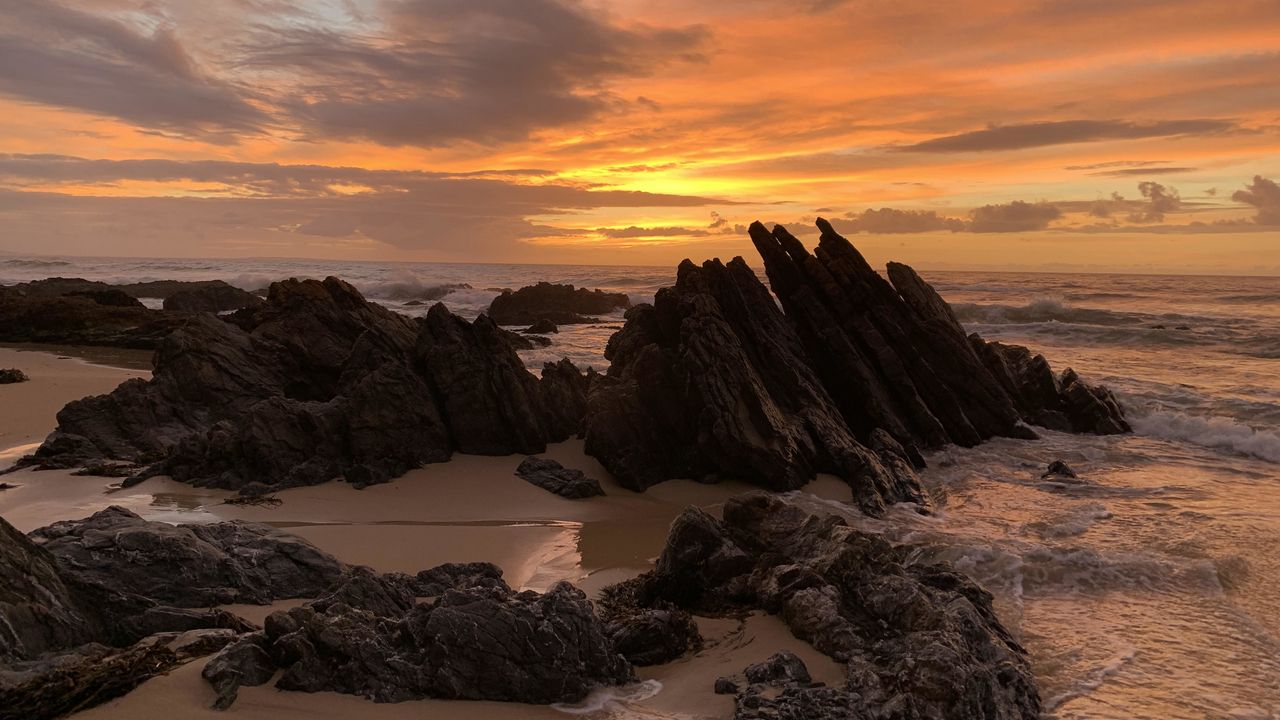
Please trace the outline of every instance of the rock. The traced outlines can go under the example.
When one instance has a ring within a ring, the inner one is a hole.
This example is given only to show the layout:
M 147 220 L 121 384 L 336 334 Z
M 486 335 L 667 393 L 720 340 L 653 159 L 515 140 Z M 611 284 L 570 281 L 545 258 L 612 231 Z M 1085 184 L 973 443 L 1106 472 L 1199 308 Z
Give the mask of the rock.
M 557 441 L 584 435 L 589 389 L 597 374 L 589 368 L 585 374 L 566 358 L 559 361 L 544 363 L 539 386 L 548 418 L 550 437 Z
M 266 636 L 262 633 L 248 633 L 228 645 L 204 666 L 201 675 L 213 688 L 217 695 L 213 705 L 214 709 L 223 710 L 229 709 L 236 699 L 241 686 L 260 686 L 271 680 L 277 669 L 267 650 L 268 646 Z
M 220 281 L 209 281 L 198 286 L 176 292 L 164 299 L 163 308 L 167 311 L 196 312 L 209 312 L 216 313 L 260 306 L 264 301 L 258 296 Z
M 0 385 L 5 384 L 14 384 L 28 381 L 29 378 L 22 370 L 10 368 L 11 369 L 0 369 Z
M 86 645 L 73 652 L 44 657 L 37 661 L 16 664 L 0 672 L 0 720 L 50 720 L 90 708 L 126 694 L 151 677 L 165 673 L 181 664 L 216 651 L 235 638 L 235 634 L 224 631 L 211 631 L 198 634 L 167 633 L 149 637 L 128 648 L 110 648 L 100 645 Z
M 128 308 L 146 308 L 143 304 L 133 296 L 115 288 L 99 290 L 84 290 L 67 293 L 67 297 L 85 297 L 100 305 Z
M 33 659 L 44 653 L 74 647 L 94 640 L 95 634 L 89 619 L 83 613 L 76 598 L 61 576 L 56 559 L 52 554 L 33 543 L 0 517 L 0 663 Z
M 597 496 L 605 494 L 598 481 L 587 477 L 582 471 L 565 467 L 558 462 L 546 458 L 528 457 L 516 468 L 516 475 L 533 484 L 565 498 L 576 499 Z
M 796 655 L 789 651 L 782 651 L 774 654 L 764 661 L 750 666 L 743 671 L 748 682 L 775 685 L 783 685 L 791 683 L 799 683 L 806 684 L 811 682 L 811 678 L 805 663 Z
M 714 687 L 715 694 L 736 694 L 739 690 L 739 684 L 731 678 L 727 677 L 719 677 L 715 680 Z
M 235 489 L 253 487 L 260 491 L 344 479 L 357 488 L 384 482 L 422 464 L 447 460 L 454 451 L 482 454 L 538 453 L 551 441 L 565 440 L 571 431 L 561 407 L 549 411 L 540 380 L 527 371 L 499 328 L 484 316 L 468 324 L 437 303 L 424 318 L 409 318 L 368 302 L 348 284 L 331 277 L 324 281 L 288 281 L 272 284 L 266 303 L 221 317 L 194 313 L 158 347 L 152 379 L 127 381 L 110 394 L 71 402 L 59 414 L 59 427 L 24 464 L 45 468 L 75 467 L 112 461 L 146 466 L 127 485 L 161 473 L 195 485 Z M 576 368 L 561 367 L 556 393 L 562 394 Z
M 974 334 L 969 336 L 970 342 L 988 369 L 1014 400 L 1023 416 L 1030 423 L 1058 431 L 1103 434 L 1128 433 L 1131 429 L 1112 393 L 1104 387 L 1086 385 L 1071 368 L 1056 377 L 1044 356 L 1034 354 L 1024 347 L 986 341 Z
M 1068 464 L 1061 460 L 1056 460 L 1049 463 L 1047 470 L 1040 476 L 1043 478 L 1055 477 L 1072 478 L 1078 478 L 1077 474 Z
M 559 331 L 555 323 L 550 320 L 544 318 L 535 322 L 529 327 L 521 331 L 522 333 L 541 334 L 557 334 Z
M 261 636 L 251 635 L 224 650 L 207 668 L 205 676 L 219 693 L 218 705 L 225 708 L 240 685 L 265 683 L 277 668 L 283 671 L 276 687 L 307 692 L 331 691 L 357 695 L 383 703 L 425 698 L 493 700 L 544 704 L 579 701 L 595 686 L 622 684 L 634 679 L 629 666 L 614 650 L 584 594 L 563 582 L 544 594 L 529 591 L 517 593 L 482 576 L 481 584 L 448 589 L 436 600 L 418 603 L 385 616 L 341 602 L 311 604 L 271 614 Z M 383 578 L 381 582 L 398 584 L 403 578 Z M 443 574 L 463 578 L 452 569 Z
M 499 325 L 528 325 L 542 321 L 561 324 L 599 323 L 598 319 L 588 316 L 609 313 L 616 309 L 630 307 L 630 300 L 626 294 L 576 288 L 572 285 L 540 282 L 535 285 L 523 287 L 516 291 L 504 291 L 492 301 L 487 313 Z
M 143 307 L 138 303 L 127 305 L 102 304 L 85 295 L 48 295 L 17 290 L 11 288 L 0 288 L 0 341 L 110 346 L 145 349 L 154 349 L 161 339 L 185 321 L 183 315 L 170 315 Z
M 341 580 L 346 570 L 341 563 L 305 541 L 266 525 L 241 521 L 185 526 L 146 521 L 128 510 L 113 506 L 82 520 L 60 522 L 30 533 L 32 543 L 56 560 L 59 576 L 73 592 L 77 603 L 90 617 L 94 637 L 115 645 L 125 645 L 156 632 L 212 627 L 246 628 L 235 616 L 206 608 L 227 603 L 265 604 L 277 599 L 318 596 Z
M 701 649 L 703 641 L 693 617 L 688 612 L 672 608 L 648 609 L 608 620 L 606 632 L 615 649 L 634 665 L 643 666 L 663 664 L 676 659 L 689 652 Z
M 819 472 L 835 473 L 851 485 L 855 499 L 867 512 L 879 513 L 886 504 L 905 501 L 928 504 L 913 471 L 924 465 L 920 449 L 952 443 L 969 446 L 995 436 L 1035 439 L 1028 422 L 1081 432 L 1126 432 L 1123 414 L 1109 391 L 1085 384 L 1069 370 L 1057 379 L 1040 356 L 967 337 L 953 311 L 919 275 L 905 265 L 889 263 L 886 278 L 876 273 L 853 246 L 819 218 L 822 235 L 814 255 L 780 225 L 769 231 L 757 222 L 748 231 L 762 258 L 772 291 L 771 295 L 741 259 L 680 264 L 675 286 L 658 291 L 654 303 L 629 309 L 624 327 L 611 338 L 605 352 L 611 363 L 607 376 L 592 384 L 587 413 L 587 450 L 626 486 L 638 491 L 669 478 L 731 477 L 780 491 L 798 488 Z
M 1038 718 L 1042 705 L 1025 651 L 995 617 L 990 594 L 948 566 L 918 560 L 910 547 L 893 547 L 879 536 L 850 528 L 841 518 L 815 516 L 765 492 L 734 497 L 725 504 L 723 522 L 693 507 L 676 519 L 656 568 L 637 579 L 604 589 L 604 601 L 612 607 L 662 607 L 666 602 L 691 612 L 718 614 L 761 610 L 777 614 L 798 637 L 849 668 L 843 687 L 813 687 L 802 664 L 783 654 L 748 670 L 749 686 L 738 693 L 735 718 L 878 718 L 888 709 L 901 709 L 902 717 L 953 720 L 973 718 Z
M 423 301 L 414 299 L 404 303 L 407 306 L 414 307 L 421 306 L 427 304 Z
M 685 260 L 678 269 L 676 286 L 658 291 L 654 305 L 639 305 L 627 311 L 625 327 L 611 338 L 605 354 L 611 363 L 607 376 L 592 384 L 587 407 L 586 447 L 625 487 L 640 490 L 670 478 L 700 478 L 710 475 L 745 480 L 779 492 L 799 488 L 820 472 L 831 472 L 849 483 L 860 506 L 877 513 L 888 504 L 901 501 L 928 502 L 913 472 L 904 476 L 886 468 L 874 452 L 859 442 L 809 362 L 799 338 L 768 292 L 740 257 L 726 264 L 711 260 L 698 267 Z
M 538 335 L 530 335 L 519 333 L 504 329 L 500 329 L 501 334 L 510 346 L 517 350 L 530 350 L 542 347 L 547 347 L 551 345 L 551 339 Z

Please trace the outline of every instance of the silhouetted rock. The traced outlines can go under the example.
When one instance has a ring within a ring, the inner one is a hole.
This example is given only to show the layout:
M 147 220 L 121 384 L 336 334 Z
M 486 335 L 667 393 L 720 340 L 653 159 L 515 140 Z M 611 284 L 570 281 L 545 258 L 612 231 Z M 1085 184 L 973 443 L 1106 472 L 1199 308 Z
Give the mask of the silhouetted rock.
M 145 308 L 144 304 L 139 301 L 135 297 L 115 288 L 100 290 L 84 290 L 67 293 L 67 297 L 85 297 L 100 305 L 130 308 Z
M 575 499 L 597 496 L 605 494 L 598 481 L 587 477 L 582 471 L 565 467 L 558 462 L 550 459 L 534 457 L 527 457 L 517 468 L 515 474 L 530 483 L 566 498 Z
M 1066 463 L 1060 460 L 1056 460 L 1049 463 L 1047 470 L 1040 476 L 1043 478 L 1055 477 L 1070 478 L 1077 478 L 1078 476 L 1074 470 Z
M 152 379 L 127 381 L 110 394 L 71 402 L 59 414 L 59 427 L 25 464 L 40 467 L 74 467 L 115 461 L 148 466 L 126 482 L 131 484 L 160 473 L 198 485 L 237 489 L 250 486 L 263 490 L 343 479 L 357 487 L 383 482 L 424 463 L 446 461 L 454 451 L 482 454 L 537 453 L 570 434 L 560 410 L 548 411 L 541 382 L 526 370 L 499 327 L 483 316 L 468 324 L 438 304 L 421 319 L 410 318 L 365 301 L 355 289 L 334 277 L 321 282 L 293 280 L 272 284 L 266 303 L 221 317 L 193 313 L 158 347 Z M 571 365 L 558 380 L 557 397 L 571 384 Z
M 220 281 L 211 281 L 198 287 L 177 291 L 164 299 L 163 308 L 168 311 L 197 312 L 224 312 L 259 306 L 264 301 L 258 296 Z
M 544 318 L 535 322 L 529 327 L 520 332 L 530 334 L 555 334 L 559 332 L 558 328 L 555 323 L 550 320 Z
M 663 664 L 676 659 L 689 652 L 701 649 L 703 642 L 696 623 L 689 613 L 673 607 L 639 610 L 608 619 L 606 631 L 615 649 L 634 665 L 643 666 Z
M 53 295 L 31 294 L 11 288 L 0 288 L 0 342 L 16 342 L 97 345 L 145 349 L 155 348 L 161 339 L 185 321 L 185 316 L 147 309 L 139 303 L 127 306 L 100 303 L 85 295 Z
M 36 545 L 0 517 L 0 663 L 32 659 L 46 652 L 73 647 L 94 640 L 93 628 L 61 576 L 54 556 Z
M 795 656 L 781 655 L 747 670 L 748 686 L 739 692 L 736 718 L 873 718 L 892 708 L 907 718 L 967 719 L 972 718 L 1037 719 L 1042 707 L 1025 651 L 1001 625 L 993 612 L 991 595 L 949 566 L 914 560 L 911 547 L 893 547 L 879 536 L 853 529 L 840 518 L 814 516 L 768 493 L 753 493 L 728 500 L 722 522 L 693 507 L 677 518 L 654 571 L 604 590 L 605 602 L 615 606 L 658 607 L 668 602 L 689 611 L 712 614 L 762 610 L 778 615 L 798 637 L 849 669 L 843 687 L 821 688 L 810 685 L 807 671 Z M 727 678 L 720 690 L 738 684 Z
M 589 391 L 592 382 L 598 375 L 590 368 L 583 374 L 568 358 L 559 361 L 545 363 L 542 370 L 540 386 L 548 418 L 549 431 L 552 439 L 558 441 L 584 435 Z
M 579 701 L 596 686 L 621 684 L 634 679 L 627 661 L 615 651 L 585 595 L 565 582 L 543 594 L 486 584 L 446 589 L 440 597 L 404 608 L 385 605 L 377 612 L 343 603 L 313 603 L 269 616 L 262 635 L 250 635 L 226 649 L 209 664 L 204 675 L 218 691 L 217 707 L 228 707 L 240 685 L 265 684 L 277 668 L 283 671 L 277 688 L 309 692 L 331 691 L 357 695 L 382 703 L 424 698 L 492 700 L 546 704 Z
M 1103 434 L 1118 434 L 1132 431 L 1111 391 L 1104 387 L 1086 385 L 1071 368 L 1066 370 L 1059 376 L 1055 376 L 1046 359 L 1024 347 L 988 341 L 973 333 L 968 339 L 990 372 L 1014 400 L 1027 422 L 1058 431 Z
M 0 385 L 5 384 L 14 384 L 29 381 L 29 377 L 22 370 L 13 368 L 7 369 L 0 369 Z
M 517 350 L 530 350 L 542 347 L 550 346 L 552 341 L 548 338 L 540 335 L 533 335 L 515 332 L 500 327 L 501 334 L 510 346 Z
M 680 265 L 675 286 L 658 291 L 654 306 L 640 305 L 628 310 L 626 325 L 610 339 L 605 355 L 611 362 L 608 375 L 593 384 L 588 401 L 586 447 L 624 486 L 639 490 L 674 477 L 699 479 L 707 475 L 742 479 L 773 490 L 792 490 L 805 484 L 819 472 L 831 472 L 849 483 L 857 500 L 868 512 L 880 512 L 887 502 L 928 502 L 911 468 L 886 467 L 873 451 L 859 443 L 809 363 L 799 339 L 767 291 L 740 257 L 727 265 L 711 260 L 698 267 L 687 261 Z
M 516 291 L 504 291 L 491 302 L 487 314 L 499 325 L 528 325 L 542 321 L 549 321 L 556 324 L 577 324 L 600 322 L 597 318 L 588 316 L 610 313 L 616 309 L 630 307 L 630 301 L 626 294 L 576 288 L 572 285 L 540 282 L 535 285 L 523 287 Z

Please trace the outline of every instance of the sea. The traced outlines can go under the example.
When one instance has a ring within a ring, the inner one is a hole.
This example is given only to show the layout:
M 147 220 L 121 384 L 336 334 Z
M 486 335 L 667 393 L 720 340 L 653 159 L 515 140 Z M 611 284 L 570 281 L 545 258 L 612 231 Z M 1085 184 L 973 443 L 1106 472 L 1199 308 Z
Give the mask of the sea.
M 866 518 L 846 506 L 797 491 L 794 500 L 911 546 L 922 559 L 948 559 L 993 593 L 1000 616 L 1029 651 L 1045 700 L 1045 718 L 1280 719 L 1280 278 L 922 271 L 968 328 L 989 339 L 1026 345 L 1045 355 L 1056 370 L 1072 367 L 1087 379 L 1115 390 L 1134 428 L 1133 435 L 1097 437 L 1043 431 L 1039 441 L 997 439 L 972 449 L 946 448 L 929 454 L 922 476 L 939 508 L 929 517 L 898 507 L 879 520 Z M 415 304 L 441 286 L 466 285 L 443 295 L 443 303 L 463 317 L 476 317 L 500 291 L 543 280 L 627 293 L 634 303 L 651 301 L 656 290 L 675 281 L 673 267 L 334 262 L 306 260 L 202 260 L 0 257 L 0 285 L 56 275 L 119 282 L 167 279 L 221 279 L 250 291 L 287 277 L 340 276 L 369 298 L 399 312 L 422 315 L 431 304 Z M 535 373 L 545 361 L 568 357 L 581 367 L 607 368 L 603 346 L 624 320 L 618 311 L 588 325 L 562 326 L 549 348 L 521 353 Z M 1077 481 L 1040 477 L 1051 460 L 1065 460 L 1079 475 Z

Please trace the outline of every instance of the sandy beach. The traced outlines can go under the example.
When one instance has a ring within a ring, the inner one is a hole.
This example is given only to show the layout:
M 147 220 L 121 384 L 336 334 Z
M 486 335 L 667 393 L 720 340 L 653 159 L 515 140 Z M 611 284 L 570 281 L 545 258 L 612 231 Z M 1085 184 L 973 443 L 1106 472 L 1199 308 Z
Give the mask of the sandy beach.
M 413 572 L 447 562 L 489 561 L 499 565 L 513 587 L 543 590 L 560 580 L 569 580 L 593 595 L 605 586 L 645 571 L 661 551 L 670 521 L 685 507 L 696 504 L 714 513 L 726 498 L 751 488 L 731 481 L 713 485 L 675 480 L 638 494 L 619 486 L 595 460 L 583 454 L 580 439 L 550 446 L 545 455 L 599 479 L 607 495 L 583 500 L 564 500 L 513 475 L 522 456 L 490 457 L 459 455 L 449 462 L 425 466 L 394 481 L 358 491 L 340 482 L 279 492 L 282 504 L 272 507 L 224 505 L 230 492 L 195 488 L 160 477 L 123 490 L 110 478 L 73 476 L 69 471 L 18 471 L 3 477 L 16 488 L 0 492 L 0 514 L 24 533 L 62 519 L 81 518 L 111 505 L 123 505 L 148 519 L 177 523 L 212 522 L 236 518 L 272 524 L 305 538 L 345 562 L 370 566 L 376 570 Z M 447 718 L 563 718 L 568 713 L 606 718 L 624 710 L 631 717 L 725 718 L 732 714 L 732 698 L 711 692 L 716 676 L 731 674 L 784 648 L 803 656 L 817 680 L 839 681 L 841 667 L 792 636 L 777 618 L 758 615 L 743 621 L 698 619 L 707 643 L 703 651 L 665 666 L 639 669 L 643 684 L 588 699 L 581 707 L 560 709 L 499 703 L 428 701 L 381 706 L 349 695 L 284 693 L 269 686 L 246 688 L 228 716 L 250 718 L 434 717 Z M 32 449 L 56 426 L 56 413 L 67 401 L 107 391 L 128 378 L 147 376 L 146 371 L 113 367 L 49 353 L 0 347 L 0 367 L 21 367 L 32 380 L 0 388 L 0 403 L 13 410 L 0 415 L 0 440 L 5 465 Z M 153 679 L 128 695 L 76 716 L 88 718 L 228 717 L 209 708 L 213 691 L 198 677 L 204 661 L 198 661 Z M 834 477 L 823 477 L 807 489 L 833 499 L 848 499 L 848 488 Z M 260 622 L 271 611 L 298 603 L 290 600 L 271 606 L 227 606 L 252 622 Z

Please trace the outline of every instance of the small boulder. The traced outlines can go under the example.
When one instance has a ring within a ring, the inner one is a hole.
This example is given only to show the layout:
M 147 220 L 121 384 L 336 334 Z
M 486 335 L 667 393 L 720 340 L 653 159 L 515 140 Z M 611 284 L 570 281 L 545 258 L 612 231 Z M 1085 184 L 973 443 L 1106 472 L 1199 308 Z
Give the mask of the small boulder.
M 607 628 L 607 633 L 615 649 L 634 665 L 643 666 L 662 664 L 678 658 L 691 650 L 701 649 L 702 639 L 695 621 L 689 613 L 675 608 L 661 608 L 640 611 L 629 616 L 609 621 Z
M 264 301 L 258 296 L 220 281 L 211 281 L 180 290 L 164 299 L 163 309 L 170 311 L 197 312 L 211 312 L 216 313 L 263 306 Z
M 529 327 L 521 332 L 528 334 L 556 334 L 559 332 L 556 324 L 550 320 L 544 318 L 535 322 Z
M 1042 473 L 1041 478 L 1057 477 L 1074 479 L 1078 477 L 1077 473 L 1065 462 L 1061 460 L 1055 460 L 1049 464 L 1046 471 Z
M 587 477 L 582 471 L 565 467 L 554 460 L 530 456 L 520 463 L 516 470 L 516 475 L 531 483 L 565 498 L 576 499 L 597 496 L 605 494 L 598 481 Z
M 782 685 L 788 683 L 811 683 L 811 677 L 803 660 L 790 651 L 781 651 L 774 654 L 764 661 L 750 666 L 745 669 L 744 673 L 748 681 L 754 684 Z
M 30 379 L 22 370 L 14 368 L 8 369 L 0 369 L 0 385 L 5 384 L 13 384 L 27 381 Z

